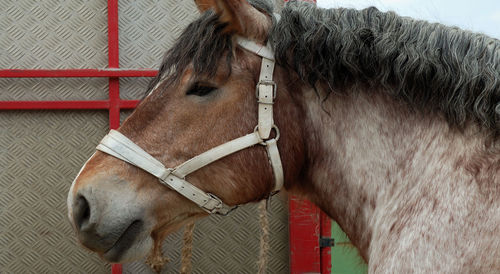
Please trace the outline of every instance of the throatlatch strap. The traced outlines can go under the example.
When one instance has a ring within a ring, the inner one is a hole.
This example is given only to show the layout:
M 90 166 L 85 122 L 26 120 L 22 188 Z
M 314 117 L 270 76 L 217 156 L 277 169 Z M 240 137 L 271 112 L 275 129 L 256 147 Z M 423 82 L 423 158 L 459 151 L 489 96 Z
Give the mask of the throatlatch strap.
M 275 178 L 275 186 L 273 192 L 277 192 L 278 191 L 283 187 L 284 181 L 284 177 L 282 165 L 278 148 L 277 147 L 277 140 L 275 139 L 271 139 L 267 141 L 266 142 L 267 153 L 268 155 L 269 161 L 272 167 Z

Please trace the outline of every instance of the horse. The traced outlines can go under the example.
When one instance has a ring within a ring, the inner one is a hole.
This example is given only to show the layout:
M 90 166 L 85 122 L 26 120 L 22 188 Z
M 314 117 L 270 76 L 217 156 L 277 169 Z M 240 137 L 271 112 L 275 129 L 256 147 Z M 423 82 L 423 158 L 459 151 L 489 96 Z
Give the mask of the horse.
M 68 195 L 68 216 L 80 243 L 109 262 L 123 262 L 140 259 L 156 244 L 185 224 L 213 213 L 227 214 L 237 205 L 269 199 L 278 188 L 313 202 L 340 225 L 368 264 L 369 272 L 410 273 L 500 273 L 500 41 L 485 35 L 405 17 L 371 8 L 362 10 L 344 9 L 322 9 L 306 3 L 288 3 L 278 15 L 273 14 L 273 6 L 265 0 L 196 0 L 201 16 L 189 25 L 164 57 L 157 76 L 150 84 L 147 95 L 119 129 L 106 136 L 74 180 Z

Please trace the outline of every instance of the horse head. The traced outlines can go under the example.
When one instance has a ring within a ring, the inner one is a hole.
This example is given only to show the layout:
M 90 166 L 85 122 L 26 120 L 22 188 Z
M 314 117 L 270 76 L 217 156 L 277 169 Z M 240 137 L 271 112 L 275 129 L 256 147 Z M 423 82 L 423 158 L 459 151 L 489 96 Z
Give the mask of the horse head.
M 183 194 L 159 182 L 158 178 L 118 156 L 102 152 L 106 148 L 101 148 L 86 163 L 73 183 L 68 196 L 68 215 L 80 243 L 110 262 L 130 261 L 145 256 L 155 243 L 161 242 L 166 236 L 194 219 L 207 216 L 207 208 L 194 202 L 189 196 L 204 195 L 220 201 L 229 207 L 263 199 L 269 196 L 276 184 L 276 172 L 268 157 L 264 139 L 259 139 L 257 132 L 259 105 L 256 95 L 256 87 L 259 82 L 263 57 L 239 45 L 238 41 L 242 39 L 254 45 L 265 45 L 274 19 L 270 6 L 255 7 L 244 1 L 195 1 L 203 15 L 189 26 L 166 56 L 157 78 L 153 81 L 148 95 L 111 138 L 118 136 L 133 144 L 134 149 L 143 150 L 146 158 L 152 155 L 153 163 L 167 168 L 162 169 L 164 179 L 169 178 L 171 170 L 192 158 L 227 142 L 247 135 L 256 140 L 246 148 L 185 174 L 172 177 L 191 190 Z M 279 149 L 286 179 L 297 177 L 302 157 L 297 157 L 302 151 L 300 110 L 295 106 L 293 95 L 289 94 L 290 86 L 289 77 L 282 68 L 278 67 L 271 74 L 276 85 L 271 86 L 271 94 L 276 94 L 273 121 L 275 129 L 281 131 L 268 133 L 271 137 L 280 134 Z M 114 146 L 103 141 L 100 146 L 107 147 Z

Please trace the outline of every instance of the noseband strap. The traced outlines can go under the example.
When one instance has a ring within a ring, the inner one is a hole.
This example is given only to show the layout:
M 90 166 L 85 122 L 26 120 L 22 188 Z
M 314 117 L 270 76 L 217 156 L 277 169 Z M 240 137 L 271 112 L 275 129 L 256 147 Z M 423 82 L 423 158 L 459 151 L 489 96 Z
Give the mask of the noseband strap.
M 284 179 L 282 165 L 277 145 L 280 133 L 273 120 L 273 106 L 276 95 L 276 85 L 273 80 L 274 64 L 274 54 L 269 45 L 263 46 L 242 37 L 237 37 L 237 42 L 241 47 L 262 57 L 261 71 L 256 89 L 256 95 L 258 103 L 258 124 L 253 132 L 244 136 L 235 139 L 213 148 L 186 161 L 175 168 L 168 168 L 125 136 L 116 130 L 112 130 L 105 136 L 97 147 L 97 149 L 144 170 L 159 179 L 161 183 L 171 188 L 198 205 L 207 212 L 226 215 L 235 208 L 225 204 L 216 195 L 204 191 L 186 181 L 185 177 L 195 171 L 226 156 L 258 144 L 266 146 L 269 161 L 272 167 L 275 179 L 275 186 L 272 195 L 282 188 Z M 274 128 L 276 136 L 270 139 L 271 133 Z
M 167 168 L 161 163 L 121 133 L 115 130 L 111 130 L 109 134 L 105 136 L 97 147 L 97 149 L 144 170 L 159 179 L 161 183 L 171 188 L 198 205 L 208 212 L 225 215 L 231 211 L 235 207 L 226 206 L 217 196 L 203 191 L 185 180 L 185 176 L 219 159 L 243 149 L 262 142 L 262 139 L 255 132 L 236 139 L 216 147 L 187 161 L 175 168 Z

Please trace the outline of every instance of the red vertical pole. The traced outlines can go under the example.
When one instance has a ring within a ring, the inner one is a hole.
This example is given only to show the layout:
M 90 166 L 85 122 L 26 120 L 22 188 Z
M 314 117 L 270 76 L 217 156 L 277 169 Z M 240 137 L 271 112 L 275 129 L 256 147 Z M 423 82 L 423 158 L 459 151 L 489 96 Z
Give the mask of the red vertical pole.
M 118 13 L 118 0 L 108 0 L 108 68 L 119 68 L 119 42 Z M 119 127 L 120 123 L 120 107 L 119 78 L 113 77 L 109 79 L 109 99 L 110 103 L 109 112 L 109 125 L 110 129 L 115 129 Z
M 120 125 L 120 102 L 119 95 L 119 78 L 110 78 L 109 81 L 109 102 L 110 100 L 109 109 L 109 128 L 112 129 L 117 129 Z
M 120 264 L 113 264 L 112 267 L 112 274 L 121 274 L 123 270 L 122 267 L 122 265 Z
M 293 196 L 289 198 L 289 220 L 290 254 L 290 271 L 292 274 L 309 273 L 320 273 L 321 269 L 321 262 L 319 242 L 320 234 L 320 210 L 309 201 L 300 199 Z
M 108 0 L 108 68 L 119 68 L 119 37 L 118 14 L 118 0 Z M 115 77 L 109 77 L 109 128 L 114 129 L 118 128 L 120 124 L 120 107 L 119 78 Z M 122 264 L 112 264 L 112 274 L 122 274 Z
M 320 252 L 321 270 L 321 274 L 330 274 L 331 272 L 331 247 L 320 247 Z M 320 233 L 321 237 L 324 238 L 330 239 L 331 237 L 331 219 L 323 212 L 321 212 L 320 220 L 321 224 Z

